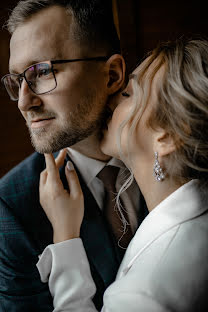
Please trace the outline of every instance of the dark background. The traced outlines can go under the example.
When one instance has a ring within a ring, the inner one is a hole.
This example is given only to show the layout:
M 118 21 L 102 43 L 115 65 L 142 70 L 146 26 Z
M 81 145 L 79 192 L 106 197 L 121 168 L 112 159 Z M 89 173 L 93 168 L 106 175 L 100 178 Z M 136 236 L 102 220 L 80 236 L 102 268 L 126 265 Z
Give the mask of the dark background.
M 208 29 L 207 6 L 205 0 L 184 0 L 166 1 L 160 0 L 156 1 L 148 0 L 114 0 L 114 13 L 116 17 L 116 23 L 120 33 L 122 52 L 127 62 L 127 69 L 129 73 L 147 52 L 155 47 L 159 41 L 172 40 L 184 35 L 189 36 L 193 34 L 198 35 L 208 36 Z M 1 108 L 0 123 L 0 140 L 1 144 L 0 157 L 0 177 L 2 176 L 13 167 L 27 156 L 33 152 L 28 133 L 24 120 L 18 110 L 16 102 L 10 101 L 2 86 L 0 86 L 0 104 Z M 6 30 L 1 29 L 7 19 L 10 11 L 18 1 L 14 0 L 7 0 L 7 2 L 0 4 L 0 78 L 8 72 L 9 46 L 9 36 Z

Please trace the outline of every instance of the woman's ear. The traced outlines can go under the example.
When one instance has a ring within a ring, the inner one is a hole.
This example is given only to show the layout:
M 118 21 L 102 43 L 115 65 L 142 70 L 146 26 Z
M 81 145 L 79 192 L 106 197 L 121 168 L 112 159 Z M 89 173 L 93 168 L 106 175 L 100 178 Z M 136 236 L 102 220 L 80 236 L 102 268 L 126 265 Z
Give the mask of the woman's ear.
M 154 139 L 154 151 L 157 152 L 160 157 L 166 156 L 170 154 L 176 150 L 176 143 L 173 137 L 165 130 L 160 128 L 160 129 L 155 132 Z
M 106 63 L 107 67 L 108 80 L 107 83 L 108 94 L 111 95 L 115 93 L 120 90 L 123 86 L 125 82 L 125 74 L 126 68 L 124 58 L 119 54 L 115 54 L 111 56 Z

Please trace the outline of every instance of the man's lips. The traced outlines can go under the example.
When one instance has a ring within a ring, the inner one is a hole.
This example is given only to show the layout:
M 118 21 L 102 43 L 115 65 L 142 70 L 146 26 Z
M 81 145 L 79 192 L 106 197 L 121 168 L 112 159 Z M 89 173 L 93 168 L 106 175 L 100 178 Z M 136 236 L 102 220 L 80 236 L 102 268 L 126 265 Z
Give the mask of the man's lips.
M 48 125 L 56 118 L 52 117 L 49 117 L 51 118 L 40 118 L 31 120 L 30 125 L 31 123 L 31 128 L 33 129 L 47 126 Z

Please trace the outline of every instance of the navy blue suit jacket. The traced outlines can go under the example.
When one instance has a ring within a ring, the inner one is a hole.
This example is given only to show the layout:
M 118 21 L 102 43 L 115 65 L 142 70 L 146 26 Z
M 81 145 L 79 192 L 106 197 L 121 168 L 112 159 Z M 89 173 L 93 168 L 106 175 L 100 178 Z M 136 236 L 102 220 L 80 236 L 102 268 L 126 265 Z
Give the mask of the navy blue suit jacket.
M 53 310 L 53 304 L 47 283 L 42 283 L 36 265 L 39 256 L 47 245 L 53 243 L 53 233 L 51 225 L 39 203 L 39 179 L 40 173 L 45 167 L 45 163 L 43 155 L 34 153 L 3 177 L 0 182 L 0 312 L 48 312 Z M 97 290 L 94 300 L 95 305 L 99 310 L 102 305 L 102 298 L 104 291 L 115 278 L 116 273 L 121 260 L 119 253 L 103 218 L 102 213 L 92 195 L 80 177 L 80 181 L 85 199 L 85 214 L 81 230 L 81 235 L 89 261 L 93 278 L 96 284 Z M 63 167 L 60 171 L 60 176 L 66 189 L 67 185 Z

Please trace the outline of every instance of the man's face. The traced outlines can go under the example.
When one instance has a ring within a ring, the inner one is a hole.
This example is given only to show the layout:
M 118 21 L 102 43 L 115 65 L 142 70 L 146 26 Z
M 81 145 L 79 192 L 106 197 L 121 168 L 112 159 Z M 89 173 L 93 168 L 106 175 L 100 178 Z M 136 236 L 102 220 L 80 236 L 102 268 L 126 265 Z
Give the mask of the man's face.
M 37 151 L 41 153 L 46 153 L 53 152 L 74 144 L 92 134 L 99 127 L 100 121 L 103 117 L 105 109 L 105 104 L 107 100 L 106 83 L 106 75 L 103 74 L 104 63 L 89 61 L 91 62 L 78 62 L 53 65 L 54 67 L 57 83 L 57 87 L 52 91 L 46 94 L 38 95 L 34 94 L 23 79 L 19 96 L 18 106 L 25 120 L 30 132 L 32 143 Z M 87 55 L 82 51 L 84 50 L 73 38 L 72 27 L 73 29 L 73 18 L 67 14 L 63 8 L 54 6 L 43 10 L 29 19 L 23 24 L 17 27 L 11 38 L 10 49 L 10 73 L 21 73 L 30 65 L 40 62 L 57 59 L 70 59 L 95 56 L 92 53 Z

